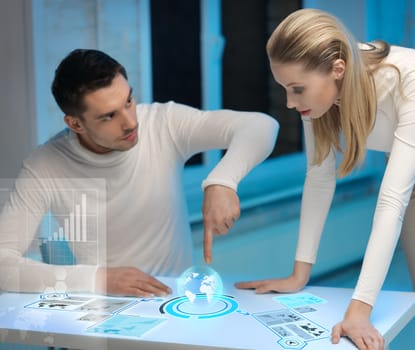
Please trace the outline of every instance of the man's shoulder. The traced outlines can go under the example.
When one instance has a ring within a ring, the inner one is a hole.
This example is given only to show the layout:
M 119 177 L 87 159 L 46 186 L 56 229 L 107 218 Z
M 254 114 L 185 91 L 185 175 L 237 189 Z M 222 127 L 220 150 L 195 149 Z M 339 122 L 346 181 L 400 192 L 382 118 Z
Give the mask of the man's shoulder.
M 153 131 L 156 132 L 160 132 L 165 129 L 170 129 L 172 122 L 175 118 L 171 118 L 174 116 L 180 114 L 177 110 L 178 104 L 172 101 L 166 102 L 154 102 L 147 104 L 142 103 L 136 106 L 137 118 L 142 131 L 149 132 Z
M 31 164 L 29 165 L 43 166 L 50 162 L 60 154 L 59 150 L 63 148 L 68 144 L 69 134 L 69 130 L 65 129 L 56 134 L 44 143 L 36 147 L 25 161 L 26 165 Z
M 173 101 L 169 101 L 165 102 L 159 102 L 145 103 L 141 103 L 136 105 L 136 109 L 138 117 L 143 116 L 164 116 L 170 111 L 173 109 L 178 108 L 182 105 Z
M 45 145 L 50 143 L 61 142 L 62 140 L 66 140 L 69 136 L 70 135 L 70 131 L 68 128 L 64 128 L 58 132 L 48 140 L 45 144 Z

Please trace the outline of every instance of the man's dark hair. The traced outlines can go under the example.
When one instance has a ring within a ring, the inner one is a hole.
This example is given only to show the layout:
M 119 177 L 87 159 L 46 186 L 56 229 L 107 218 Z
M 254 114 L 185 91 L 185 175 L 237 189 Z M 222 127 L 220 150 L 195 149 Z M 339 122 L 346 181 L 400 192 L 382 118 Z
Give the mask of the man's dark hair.
M 78 116 L 81 117 L 86 108 L 84 104 L 84 98 L 85 94 L 110 85 L 113 79 L 119 74 L 128 79 L 125 68 L 117 61 L 102 51 L 89 49 L 76 49 L 69 53 L 61 62 L 55 71 L 55 76 L 51 87 L 53 95 L 58 105 L 66 115 Z

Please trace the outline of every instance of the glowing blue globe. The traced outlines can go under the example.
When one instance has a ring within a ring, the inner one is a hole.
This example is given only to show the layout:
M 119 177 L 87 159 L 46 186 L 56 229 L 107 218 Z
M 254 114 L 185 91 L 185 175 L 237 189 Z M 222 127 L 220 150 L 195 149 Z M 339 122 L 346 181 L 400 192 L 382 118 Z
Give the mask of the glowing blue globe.
M 192 266 L 184 271 L 177 280 L 177 290 L 180 296 L 186 296 L 191 303 L 197 303 L 201 304 L 210 303 L 215 300 L 215 296 L 219 296 L 223 294 L 223 283 L 221 278 L 215 270 L 207 266 Z

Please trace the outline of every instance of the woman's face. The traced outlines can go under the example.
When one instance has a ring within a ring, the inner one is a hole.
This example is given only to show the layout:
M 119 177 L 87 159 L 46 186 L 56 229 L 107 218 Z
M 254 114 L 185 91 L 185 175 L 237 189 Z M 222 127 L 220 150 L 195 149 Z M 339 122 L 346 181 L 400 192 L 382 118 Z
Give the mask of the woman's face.
M 271 63 L 271 69 L 276 82 L 285 88 L 287 96 L 287 108 L 294 108 L 300 113 L 302 117 L 319 118 L 328 111 L 339 97 L 339 83 L 344 75 L 345 64 L 343 60 L 339 59 L 333 65 L 332 71 L 328 73 L 323 73 L 319 71 L 306 71 L 303 64 L 299 63 Z

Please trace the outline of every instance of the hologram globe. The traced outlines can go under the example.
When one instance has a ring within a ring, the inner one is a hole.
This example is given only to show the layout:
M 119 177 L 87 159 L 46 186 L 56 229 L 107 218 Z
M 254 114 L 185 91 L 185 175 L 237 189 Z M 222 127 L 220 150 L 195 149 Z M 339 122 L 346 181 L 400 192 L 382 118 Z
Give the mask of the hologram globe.
M 221 278 L 215 270 L 208 266 L 192 266 L 184 271 L 177 280 L 177 290 L 179 295 L 186 296 L 191 303 L 197 303 L 202 305 L 208 303 L 208 304 L 215 300 L 215 296 L 219 296 L 223 294 L 223 283 Z

